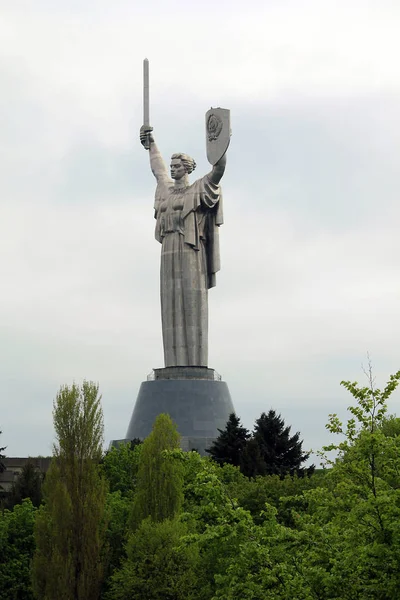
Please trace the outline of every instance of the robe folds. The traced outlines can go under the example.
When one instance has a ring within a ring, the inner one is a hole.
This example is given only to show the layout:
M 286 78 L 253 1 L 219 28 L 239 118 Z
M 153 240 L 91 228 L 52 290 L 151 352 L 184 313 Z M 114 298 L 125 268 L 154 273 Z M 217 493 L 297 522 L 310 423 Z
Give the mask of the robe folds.
M 220 186 L 213 183 L 207 175 L 185 188 L 175 188 L 172 179 L 164 178 L 158 182 L 155 199 L 155 216 L 156 220 L 155 237 L 162 245 L 161 255 L 160 286 L 163 339 L 165 366 L 207 366 L 208 358 L 208 289 L 216 285 L 216 274 L 220 267 L 220 261 L 218 229 L 223 222 L 222 203 L 222 195 Z

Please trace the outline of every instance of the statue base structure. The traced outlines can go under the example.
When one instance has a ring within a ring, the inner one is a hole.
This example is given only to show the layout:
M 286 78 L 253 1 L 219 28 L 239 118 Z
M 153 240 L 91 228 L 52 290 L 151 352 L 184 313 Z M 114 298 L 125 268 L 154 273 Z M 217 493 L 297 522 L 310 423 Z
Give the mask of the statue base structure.
M 206 367 L 185 366 L 155 369 L 141 385 L 125 438 L 124 440 L 115 440 L 110 444 L 116 446 L 122 442 L 126 442 L 138 438 L 143 440 L 150 434 L 154 422 L 157 416 L 162 413 L 168 414 L 176 424 L 181 437 L 181 448 L 185 451 L 197 450 L 203 456 L 206 450 L 219 435 L 218 429 L 225 429 L 229 416 L 234 410 L 228 386 L 214 370 Z

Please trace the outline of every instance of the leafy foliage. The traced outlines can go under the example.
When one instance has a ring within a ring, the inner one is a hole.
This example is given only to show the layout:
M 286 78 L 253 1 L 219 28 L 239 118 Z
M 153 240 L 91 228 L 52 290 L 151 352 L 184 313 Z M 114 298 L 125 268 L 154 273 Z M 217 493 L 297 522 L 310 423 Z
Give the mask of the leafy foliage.
M 187 532 L 186 526 L 176 520 L 165 519 L 161 522 L 154 522 L 150 519 L 145 519 L 140 525 L 137 531 L 130 537 L 127 547 L 127 559 L 122 568 L 113 575 L 112 579 L 111 588 L 106 597 L 107 600 L 125 600 L 129 598 L 139 598 L 143 600 L 194 600 L 198 598 L 196 568 L 198 561 L 198 556 L 195 547 L 182 545 L 181 541 Z
M 386 415 L 386 414 L 379 423 L 379 427 L 385 436 L 393 438 L 400 435 L 400 418 L 395 415 Z
M 309 493 L 308 521 L 312 518 L 315 533 L 317 524 L 329 532 L 329 548 L 325 548 L 325 554 L 336 567 L 330 571 L 335 587 L 347 585 L 349 597 L 396 599 L 400 583 L 400 529 L 398 525 L 400 518 L 399 492 L 400 486 L 400 438 L 385 435 L 382 426 L 386 421 L 387 401 L 400 382 L 400 371 L 390 377 L 389 381 L 383 390 L 376 388 L 370 366 L 368 372 L 369 385 L 360 387 L 357 382 L 343 381 L 342 385 L 355 397 L 356 405 L 348 407 L 351 416 L 345 427 L 335 414 L 331 415 L 327 427 L 330 432 L 344 435 L 344 440 L 336 444 L 330 444 L 324 448 L 324 456 L 327 463 L 333 467 L 327 477 L 330 486 L 322 493 L 318 490 Z M 336 459 L 329 459 L 326 453 L 333 450 L 337 453 Z M 310 530 L 310 525 L 306 524 L 304 528 Z
M 64 599 L 85 600 L 97 600 L 103 575 L 103 560 L 106 483 L 100 475 L 98 463 L 102 453 L 103 431 L 103 419 L 97 385 L 85 381 L 80 388 L 75 384 L 61 388 L 55 400 L 53 413 L 56 441 L 54 448 L 54 457 L 46 478 L 43 490 L 45 503 L 39 510 L 36 521 L 35 534 L 37 546 L 33 562 L 33 581 L 36 597 L 42 600 Z
M 13 510 L 5 510 L 0 516 L 0 600 L 33 600 L 33 595 L 30 578 L 30 563 L 35 547 L 33 531 L 36 509 L 28 498 L 20 504 L 15 506 Z
M 132 521 L 132 527 L 136 528 L 141 521 L 149 517 L 154 521 L 160 521 L 173 518 L 179 512 L 183 497 L 182 489 L 183 483 L 181 465 L 177 462 L 169 459 L 168 454 L 164 451 L 173 450 L 179 448 L 180 437 L 177 431 L 176 426 L 168 415 L 160 414 L 156 419 L 151 433 L 146 439 L 143 444 L 140 456 L 137 479 L 136 493 L 133 504 Z
M 123 496 L 132 495 L 136 488 L 138 471 L 142 447 L 142 443 L 133 445 L 131 443 L 118 445 L 118 448 L 113 447 L 107 453 L 102 461 L 102 470 L 108 482 L 110 492 L 115 492 L 120 491 Z
M 121 444 L 117 448 L 113 447 L 106 454 L 101 463 L 101 470 L 107 480 L 109 489 L 106 502 L 106 519 L 107 527 L 105 531 L 105 543 L 107 547 L 107 557 L 104 574 L 103 595 L 106 594 L 111 584 L 111 575 L 118 569 L 126 558 L 126 544 L 129 533 L 129 525 L 132 509 L 132 504 L 137 483 L 137 478 L 142 446 L 141 442 L 137 440 L 133 443 Z
M 338 442 L 325 446 L 322 452 L 325 468 L 309 477 L 302 476 L 302 461 L 284 475 L 290 461 L 284 451 L 291 439 L 297 451 L 289 454 L 290 460 L 305 458 L 298 435 L 292 436 L 278 414 L 262 415 L 240 455 L 240 466 L 180 450 L 177 430 L 166 414 L 158 418 L 148 439 L 132 451 L 129 446 L 108 453 L 101 466 L 101 473 L 109 479 L 111 489 L 100 511 L 89 497 L 91 489 L 98 498 L 103 492 L 97 466 L 99 453 L 95 452 L 82 463 L 96 468 L 97 481 L 87 469 L 90 490 L 78 480 L 79 464 L 72 455 L 68 461 L 60 446 L 45 485 L 45 503 L 37 512 L 29 501 L 25 501 L 11 512 L 6 510 L 0 523 L 0 559 L 5 559 L 4 577 L 11 594 L 3 598 L 33 599 L 27 578 L 27 565 L 33 550 L 33 515 L 37 514 L 35 528 L 38 547 L 33 567 L 43 576 L 41 600 L 70 600 L 89 599 L 124 600 L 129 598 L 179 600 L 358 600 L 397 600 L 400 587 L 400 447 L 399 419 L 386 413 L 388 400 L 400 382 L 400 371 L 392 376 L 384 390 L 377 389 L 370 370 L 369 385 L 363 387 L 354 382 L 342 382 L 356 401 L 349 407 L 350 417 L 345 425 L 335 415 L 330 415 L 328 431 L 341 437 Z M 69 584 L 79 569 L 83 570 L 87 581 L 91 581 L 101 561 L 106 575 L 102 588 L 97 585 L 84 593 Z M 255 472 L 258 462 L 265 467 L 271 456 L 275 463 L 283 465 L 276 473 L 247 477 L 242 471 L 247 457 Z M 74 536 L 74 518 L 87 518 L 90 526 L 84 526 L 80 563 Z M 72 480 L 85 500 L 74 513 L 74 495 L 66 483 Z M 264 444 L 279 432 L 283 435 L 282 452 L 278 443 L 266 449 Z M 17 514 L 20 528 L 10 524 Z M 75 477 L 67 469 L 72 465 L 75 469 Z M 22 574 L 21 580 L 16 579 L 18 568 Z M 241 423 L 232 421 L 233 430 Z M 92 513 L 84 513 L 88 505 Z
M 123 562 L 126 558 L 126 544 L 130 533 L 129 524 L 132 508 L 132 494 L 123 495 L 119 490 L 107 494 L 106 506 L 105 511 L 106 516 L 105 521 L 107 525 L 105 532 L 105 545 L 107 549 L 104 566 L 104 579 L 102 587 L 102 597 L 106 594 L 110 587 L 111 583 L 111 577 L 116 570 L 120 568 Z

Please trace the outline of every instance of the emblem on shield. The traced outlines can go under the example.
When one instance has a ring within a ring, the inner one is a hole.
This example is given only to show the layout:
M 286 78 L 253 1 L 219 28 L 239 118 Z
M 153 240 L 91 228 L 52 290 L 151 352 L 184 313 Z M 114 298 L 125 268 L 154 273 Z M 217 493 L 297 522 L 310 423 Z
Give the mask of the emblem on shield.
M 230 110 L 219 108 L 211 108 L 206 114 L 206 138 L 207 160 L 214 166 L 226 152 L 230 142 L 231 131 L 230 126 Z

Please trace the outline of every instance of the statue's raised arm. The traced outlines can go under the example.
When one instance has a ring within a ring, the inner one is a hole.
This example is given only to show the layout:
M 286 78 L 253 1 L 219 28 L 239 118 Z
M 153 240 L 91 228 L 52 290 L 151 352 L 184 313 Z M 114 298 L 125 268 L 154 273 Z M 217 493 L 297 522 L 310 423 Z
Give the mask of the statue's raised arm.
M 160 152 L 155 142 L 153 134 L 152 135 L 153 128 L 147 125 L 143 125 L 140 130 L 140 139 L 141 143 L 145 149 L 149 150 L 150 163 L 151 169 L 158 182 L 168 180 L 169 178 L 168 171 Z
M 218 185 L 225 171 L 226 165 L 226 155 L 225 153 L 213 167 L 211 172 L 209 173 L 209 177 L 212 182 L 216 185 Z
M 206 141 L 207 159 L 213 166 L 212 170 L 209 174 L 210 180 L 216 185 L 218 185 L 224 173 L 226 165 L 226 153 L 229 146 L 231 133 L 230 120 L 230 110 L 221 108 L 211 108 L 206 114 L 205 118 L 206 122 Z

